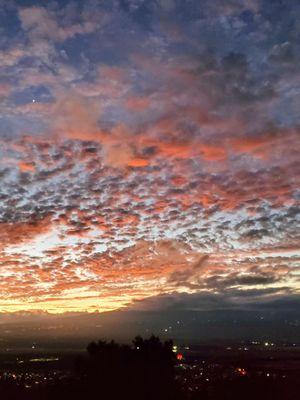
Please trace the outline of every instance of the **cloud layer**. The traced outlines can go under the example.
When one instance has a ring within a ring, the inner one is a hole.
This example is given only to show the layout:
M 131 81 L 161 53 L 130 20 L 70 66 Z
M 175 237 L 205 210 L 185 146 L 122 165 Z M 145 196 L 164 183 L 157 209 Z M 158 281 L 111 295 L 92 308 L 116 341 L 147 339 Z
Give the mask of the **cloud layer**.
M 69 0 L 41 5 L 34 1 L 0 2 L 1 17 L 0 88 L 1 109 L 0 142 L 0 311 L 41 310 L 53 312 L 112 310 L 149 297 L 185 293 L 201 300 L 201 293 L 229 297 L 233 301 L 245 303 L 271 300 L 297 294 L 299 290 L 299 142 L 299 28 L 297 22 L 300 12 L 297 1 L 229 1 L 151 1 L 135 0 L 106 2 L 95 0 L 80 2 Z

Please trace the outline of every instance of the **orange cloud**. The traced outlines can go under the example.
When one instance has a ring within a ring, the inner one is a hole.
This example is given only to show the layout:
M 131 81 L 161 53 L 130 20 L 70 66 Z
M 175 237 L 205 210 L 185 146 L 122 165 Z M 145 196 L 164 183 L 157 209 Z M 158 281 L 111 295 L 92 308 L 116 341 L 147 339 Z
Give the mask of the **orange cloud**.
M 32 163 L 28 163 L 21 161 L 21 163 L 20 161 L 18 165 L 20 170 L 20 171 L 25 172 L 35 172 L 35 167 Z
M 140 158 L 137 158 L 130 160 L 128 164 L 128 166 L 133 167 L 144 167 L 149 165 L 149 161 L 145 159 Z
M 51 227 L 51 217 L 47 217 L 41 220 L 28 222 L 6 223 L 0 223 L 1 246 L 4 247 L 4 245 L 16 244 L 31 239 L 37 235 L 47 232 Z

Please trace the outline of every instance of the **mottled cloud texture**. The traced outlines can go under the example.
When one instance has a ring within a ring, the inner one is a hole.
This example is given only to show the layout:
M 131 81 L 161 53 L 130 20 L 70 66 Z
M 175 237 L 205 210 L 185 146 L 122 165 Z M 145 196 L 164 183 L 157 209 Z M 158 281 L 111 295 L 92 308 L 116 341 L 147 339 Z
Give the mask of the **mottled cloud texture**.
M 159 299 L 191 299 L 191 307 L 201 309 L 203 299 L 217 297 L 242 307 L 297 295 L 299 291 L 299 226 L 300 170 L 299 155 L 300 63 L 299 33 L 300 4 L 295 0 L 234 0 L 228 1 L 168 0 L 4 1 L 0 1 L 0 77 L 0 311 L 41 310 L 52 312 L 111 310 L 151 298 L 151 306 L 159 303 Z

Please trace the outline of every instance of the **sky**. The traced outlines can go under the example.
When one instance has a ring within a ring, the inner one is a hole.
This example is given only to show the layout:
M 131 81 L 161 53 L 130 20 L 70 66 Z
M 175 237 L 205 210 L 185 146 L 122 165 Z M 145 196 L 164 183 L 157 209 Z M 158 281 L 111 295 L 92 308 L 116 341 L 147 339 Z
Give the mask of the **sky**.
M 125 307 L 144 310 L 168 307 L 192 310 L 247 309 L 261 305 L 269 310 L 283 303 L 287 310 L 299 298 L 300 234 L 299 202 L 300 198 L 299 126 L 300 92 L 300 4 L 298 0 L 86 0 L 38 1 L 0 0 L 0 313 L 37 312 L 57 313 L 110 311 Z

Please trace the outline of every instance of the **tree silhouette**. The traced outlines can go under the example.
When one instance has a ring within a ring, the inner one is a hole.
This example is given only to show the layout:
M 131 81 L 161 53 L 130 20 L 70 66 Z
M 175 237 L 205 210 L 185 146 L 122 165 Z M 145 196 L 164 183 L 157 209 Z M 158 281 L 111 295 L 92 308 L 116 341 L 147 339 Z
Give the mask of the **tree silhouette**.
M 91 398 L 115 399 L 119 399 L 123 398 L 153 400 L 167 399 L 173 400 L 181 397 L 176 384 L 174 369 L 176 358 L 172 350 L 172 341 L 161 342 L 159 338 L 153 335 L 148 339 L 144 339 L 138 335 L 134 340 L 132 346 L 118 344 L 113 341 L 109 342 L 101 341 L 90 343 L 87 348 L 87 356 L 77 361 L 77 370 L 80 375 L 80 380 L 85 384 L 85 392 L 90 394 Z

